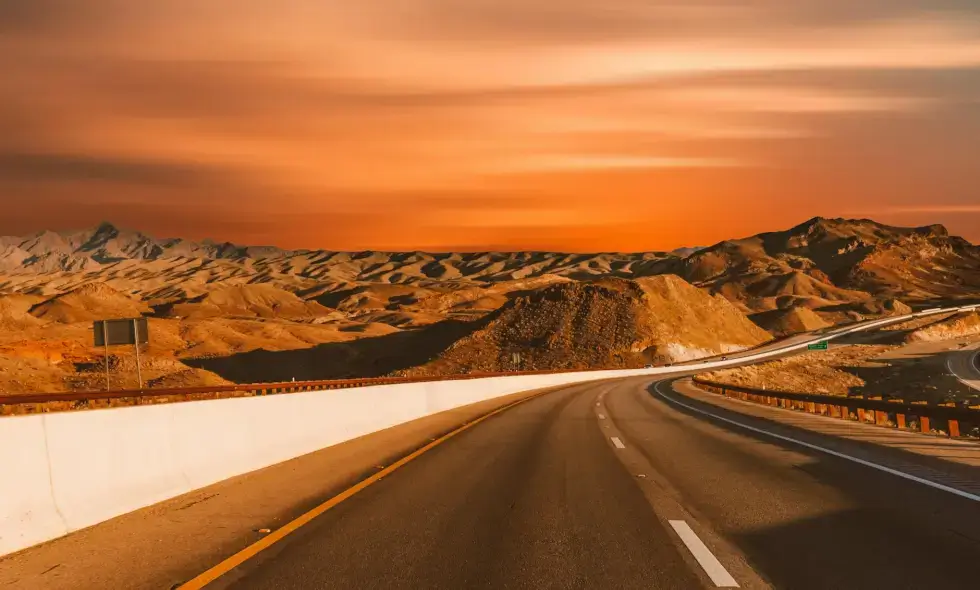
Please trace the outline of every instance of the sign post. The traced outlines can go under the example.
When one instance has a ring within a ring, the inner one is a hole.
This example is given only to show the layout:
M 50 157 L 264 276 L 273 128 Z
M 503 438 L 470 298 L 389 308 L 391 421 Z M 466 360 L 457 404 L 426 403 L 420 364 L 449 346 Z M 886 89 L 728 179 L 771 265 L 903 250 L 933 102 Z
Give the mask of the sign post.
M 134 344 L 136 355 L 136 364 L 138 377 L 139 389 L 143 390 L 143 382 L 141 373 L 141 369 L 139 345 L 140 340 L 139 323 L 137 319 L 133 319 L 134 337 Z
M 95 339 L 95 345 L 104 347 L 105 353 L 106 381 L 106 390 L 110 390 L 109 375 L 109 345 L 131 345 L 135 346 L 138 381 L 141 390 L 143 386 L 139 349 L 141 345 L 149 343 L 149 333 L 146 318 L 134 318 L 132 319 L 100 320 L 94 322 L 93 327 Z
M 104 321 L 102 324 L 102 332 L 104 345 L 105 355 L 104 357 L 105 361 L 106 392 L 110 390 L 109 369 L 109 355 L 107 331 L 107 326 Z M 98 334 L 98 326 L 95 327 L 96 334 Z
M 828 350 L 828 341 L 819 341 L 821 342 L 812 343 L 808 344 L 808 350 Z

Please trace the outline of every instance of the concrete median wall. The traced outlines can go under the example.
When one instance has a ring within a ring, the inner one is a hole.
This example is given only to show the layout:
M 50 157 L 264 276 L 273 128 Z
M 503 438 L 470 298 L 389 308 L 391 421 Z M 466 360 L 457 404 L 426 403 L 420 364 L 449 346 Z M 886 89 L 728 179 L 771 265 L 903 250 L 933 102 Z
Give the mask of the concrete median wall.
M 222 480 L 435 413 L 522 391 L 637 372 L 611 371 L 607 374 L 581 373 L 401 384 L 266 396 L 9 417 L 0 419 L 0 555 L 10 553 Z
M 0 418 L 0 556 L 208 485 L 427 415 L 522 391 L 603 379 L 677 372 L 685 367 L 632 370 L 598 371 L 400 384 L 255 397 L 212 400 Z M 700 362 L 691 368 L 710 369 L 767 357 L 806 346 L 806 342 L 729 361 Z M 828 339 L 879 324 L 874 323 L 821 337 Z

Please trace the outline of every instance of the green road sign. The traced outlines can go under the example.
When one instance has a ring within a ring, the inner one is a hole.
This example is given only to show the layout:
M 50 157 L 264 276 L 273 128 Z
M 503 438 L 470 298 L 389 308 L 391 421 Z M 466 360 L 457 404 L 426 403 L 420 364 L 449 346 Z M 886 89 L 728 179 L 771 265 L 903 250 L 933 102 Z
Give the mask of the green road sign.
M 808 350 L 828 350 L 828 341 L 819 341 L 821 342 L 812 343 L 808 345 Z

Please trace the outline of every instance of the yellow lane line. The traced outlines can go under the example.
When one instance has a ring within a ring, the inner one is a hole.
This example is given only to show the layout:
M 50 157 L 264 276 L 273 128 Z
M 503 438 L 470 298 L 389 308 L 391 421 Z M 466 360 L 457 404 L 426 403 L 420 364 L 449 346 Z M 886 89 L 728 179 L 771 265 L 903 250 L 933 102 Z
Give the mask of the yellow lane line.
M 178 590 L 199 590 L 287 536 L 327 511 L 430 450 L 459 434 L 496 415 L 513 407 L 555 390 L 549 389 L 518 400 L 495 410 L 461 426 L 388 466 L 335 496 L 212 567 L 180 586 Z

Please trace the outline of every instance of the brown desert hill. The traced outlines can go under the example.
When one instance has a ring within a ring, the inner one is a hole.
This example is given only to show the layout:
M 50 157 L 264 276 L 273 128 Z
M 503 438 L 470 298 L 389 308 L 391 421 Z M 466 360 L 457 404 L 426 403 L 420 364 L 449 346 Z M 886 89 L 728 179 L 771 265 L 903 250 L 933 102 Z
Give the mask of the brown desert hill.
M 950 236 L 943 226 L 904 228 L 888 226 L 868 220 L 855 220 L 815 218 L 785 231 L 765 233 L 741 239 L 725 241 L 694 253 L 683 261 L 682 276 L 696 284 L 721 293 L 753 310 L 764 311 L 776 307 L 776 298 L 787 295 L 809 297 L 831 302 L 855 302 L 877 297 L 920 299 L 939 297 L 953 297 L 980 290 L 980 249 L 961 238 Z
M 662 252 L 573 254 L 554 252 L 340 252 L 317 250 L 287 250 L 204 241 L 152 238 L 142 233 L 104 224 L 94 229 L 65 232 L 42 232 L 33 236 L 0 238 L 0 282 L 8 292 L 60 295 L 96 278 L 155 305 L 186 303 L 213 290 L 215 285 L 265 283 L 334 308 L 320 296 L 333 301 L 340 291 L 359 296 L 346 304 L 357 307 L 376 297 L 379 311 L 415 313 L 425 310 L 408 308 L 434 296 L 468 287 L 487 288 L 500 283 L 550 277 L 585 281 L 608 276 L 631 279 L 675 273 L 696 285 L 722 294 L 748 311 L 764 311 L 798 304 L 813 308 L 885 297 L 907 300 L 951 297 L 980 290 L 980 248 L 960 238 L 949 236 L 943 227 L 898 228 L 869 221 L 815 218 L 790 229 L 721 242 L 710 247 Z M 381 292 L 383 285 L 411 286 L 421 293 L 390 296 Z M 491 300 L 476 306 L 484 310 Z
M 0 238 L 0 282 L 7 291 L 40 293 L 54 297 L 78 287 L 96 277 L 156 305 L 183 303 L 207 293 L 215 284 L 265 282 L 291 292 L 309 294 L 308 298 L 368 284 L 410 285 L 442 291 L 552 275 L 578 279 L 609 275 L 631 278 L 669 272 L 681 258 L 673 254 L 656 252 L 577 254 L 554 252 L 341 252 L 321 250 L 286 250 L 268 246 L 254 247 L 205 240 L 200 242 L 174 238 L 159 239 L 104 223 L 93 229 L 61 232 L 48 231 L 29 236 Z
M 191 302 L 173 305 L 164 311 L 165 315 L 173 317 L 195 318 L 214 317 L 244 317 L 310 319 L 326 317 L 344 318 L 343 314 L 323 306 L 314 301 L 305 301 L 294 294 L 269 284 L 248 284 L 219 288 L 211 291 Z
M 722 297 L 712 296 L 673 275 L 634 280 L 611 278 L 590 282 L 564 281 L 524 292 L 507 301 L 501 308 L 479 319 L 465 321 L 450 319 L 415 329 L 343 342 L 326 343 L 307 349 L 275 352 L 260 350 L 225 357 L 185 359 L 186 364 L 211 371 L 233 381 L 261 381 L 345 378 L 391 375 L 423 376 L 484 371 L 512 370 L 511 353 L 521 352 L 523 369 L 567 369 L 637 367 L 657 360 L 690 358 L 751 346 L 772 338 Z
M 771 337 L 751 322 L 728 301 L 707 294 L 675 276 L 668 275 L 635 280 L 609 278 L 590 282 L 562 283 L 543 288 L 513 300 L 484 320 L 482 327 L 457 341 L 430 363 L 401 372 L 407 375 L 427 375 L 509 370 L 514 368 L 511 354 L 520 353 L 522 369 L 567 369 L 639 367 L 660 356 L 670 360 L 681 360 L 744 348 L 766 341 Z
M 863 301 L 833 305 L 818 308 L 816 312 L 825 319 L 832 318 L 840 314 L 846 314 L 858 320 L 869 317 L 884 317 L 906 315 L 913 312 L 911 307 L 896 299 L 872 299 Z
M 912 313 L 913 309 L 901 301 L 894 299 L 882 299 L 863 302 L 855 307 L 857 311 L 868 315 L 891 316 L 895 316 L 906 315 Z
M 63 323 L 83 322 L 101 319 L 118 319 L 139 317 L 146 313 L 150 312 L 150 308 L 142 302 L 132 298 L 102 283 L 90 283 L 64 294 L 57 296 L 34 306 L 30 311 L 31 315 L 45 321 Z
M 39 297 L 19 294 L 0 296 L 0 330 L 9 331 L 20 331 L 40 325 L 42 322 L 30 314 L 29 310 L 44 299 Z
M 782 336 L 821 329 L 828 327 L 832 324 L 807 307 L 800 306 L 757 313 L 749 316 L 751 320 L 774 336 Z
M 499 281 L 486 284 L 471 284 L 459 282 L 425 286 L 412 284 L 366 283 L 333 290 L 314 296 L 313 300 L 335 308 L 354 321 L 379 322 L 398 327 L 417 327 L 432 324 L 449 318 L 472 319 L 480 317 L 499 308 L 511 298 L 539 287 L 560 282 L 569 282 L 568 278 L 546 274 L 537 277 Z

